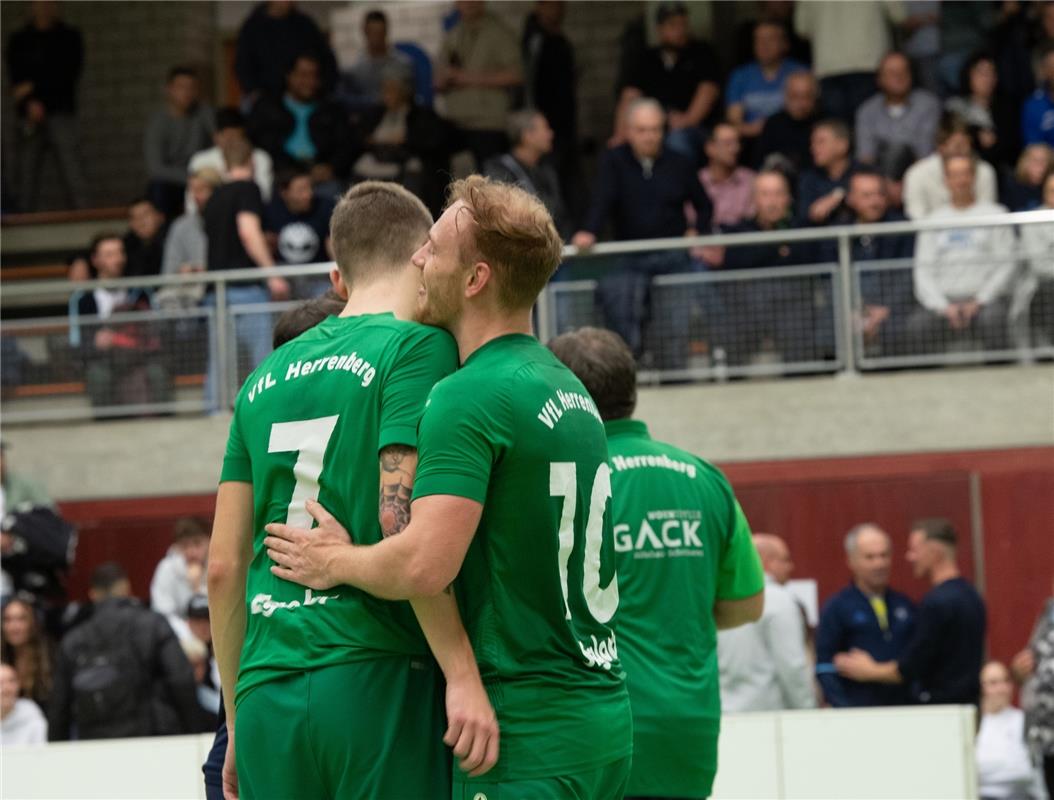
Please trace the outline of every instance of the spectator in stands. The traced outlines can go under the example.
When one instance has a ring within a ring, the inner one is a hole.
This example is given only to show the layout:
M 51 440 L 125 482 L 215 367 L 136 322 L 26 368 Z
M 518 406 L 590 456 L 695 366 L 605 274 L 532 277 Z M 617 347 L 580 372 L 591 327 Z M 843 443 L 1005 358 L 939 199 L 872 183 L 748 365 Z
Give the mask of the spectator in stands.
M 278 193 L 265 210 L 263 224 L 266 237 L 278 264 L 288 265 L 303 264 L 317 264 L 330 259 L 329 242 L 329 223 L 334 207 L 331 200 L 314 195 L 309 173 L 291 167 L 280 171 L 277 182 Z M 294 296 L 312 297 L 322 293 L 331 285 L 327 274 L 294 279 Z
M 545 117 L 533 108 L 510 113 L 508 125 L 508 136 L 513 145 L 509 152 L 488 160 L 484 166 L 484 175 L 496 180 L 517 185 L 541 200 L 549 211 L 562 237 L 568 237 L 571 232 L 571 221 L 565 207 L 556 170 L 546 158 L 552 151 L 554 135 Z
M 1021 251 L 1025 268 L 1024 274 L 1015 289 L 1010 316 L 1016 327 L 1020 327 L 1022 320 L 1029 328 L 1023 331 L 1026 341 L 1037 335 L 1040 344 L 1054 345 L 1054 223 L 1041 223 L 1021 226 Z M 1054 168 L 1046 176 L 1043 183 L 1043 210 L 1054 210 Z
M 53 686 L 54 646 L 42 628 L 35 609 L 27 600 L 17 597 L 5 603 L 2 613 L 2 647 L 0 653 L 4 662 L 12 665 L 17 673 L 21 694 L 45 709 L 50 701 Z
M 412 82 L 414 71 L 413 63 L 408 56 L 392 47 L 388 39 L 388 19 L 384 12 L 374 9 L 366 13 L 363 22 L 363 35 L 365 50 L 347 71 L 341 73 L 341 85 L 339 93 L 342 101 L 353 111 L 362 111 L 382 104 L 382 80 L 395 76 L 408 84 Z
M 635 72 L 625 76 L 626 84 L 621 88 L 619 108 L 616 112 L 616 123 L 622 123 L 626 117 L 621 112 L 634 98 L 649 97 L 656 99 L 666 111 L 668 131 L 665 147 L 698 163 L 702 148 L 702 125 L 716 110 L 720 93 L 720 66 L 713 50 L 706 42 L 692 40 L 686 5 L 680 2 L 661 2 L 656 9 L 656 21 L 659 42 L 657 46 L 648 49 L 637 63 Z M 625 137 L 625 131 L 617 127 L 614 143 L 621 144 Z
M 198 639 L 192 637 L 180 640 L 180 646 L 193 671 L 197 702 L 190 733 L 214 733 L 218 723 L 218 712 L 220 700 L 220 691 L 210 683 L 210 662 L 208 648 Z
M 97 288 L 91 291 L 75 293 L 71 300 L 71 343 L 80 348 L 84 358 L 86 388 L 93 407 L 105 412 L 119 405 L 167 402 L 171 395 L 171 383 L 165 365 L 156 357 L 161 349 L 161 342 L 156 330 L 150 323 L 140 321 L 111 323 L 109 318 L 118 312 L 147 310 L 152 306 L 145 290 L 120 288 L 114 289 Z M 119 236 L 103 233 L 94 239 L 90 251 L 90 263 L 100 279 L 124 277 L 126 268 L 125 244 Z M 87 330 L 82 335 L 80 318 L 85 316 L 98 318 L 85 326 Z
M 74 730 L 78 739 L 89 739 L 177 734 L 191 732 L 197 704 L 192 670 L 164 616 L 144 608 L 133 596 L 126 571 L 111 561 L 100 566 L 92 573 L 90 595 L 95 607 L 91 618 L 68 633 L 62 642 L 56 668 L 54 697 L 49 711 L 49 738 L 53 741 L 69 740 Z
M 1041 759 L 1048 797 L 1054 797 L 1054 581 L 1052 581 L 1052 593 L 1050 598 L 1046 601 L 1030 637 L 1028 646 L 1014 657 L 1011 668 L 1017 681 L 1027 681 L 1022 689 L 1022 705 L 1026 708 L 1028 740 L 1034 751 Z
M 949 192 L 945 180 L 944 161 L 953 156 L 974 156 L 974 147 L 970 127 L 966 121 L 954 114 L 945 112 L 941 117 L 936 136 L 936 152 L 914 163 L 907 171 L 904 177 L 904 205 L 906 215 L 912 219 L 922 219 L 949 203 Z M 995 169 L 986 161 L 975 162 L 976 170 L 974 193 L 978 202 L 995 203 L 997 199 L 997 179 Z
M 939 100 L 927 90 L 912 88 L 911 64 L 905 54 L 895 51 L 887 54 L 882 60 L 877 75 L 879 91 L 859 107 L 855 116 L 856 146 L 856 157 L 863 162 L 874 163 L 882 156 L 884 150 L 897 145 L 908 145 L 912 150 L 916 159 L 931 153 L 940 113 Z
M 904 3 L 906 15 L 901 25 L 904 34 L 903 51 L 911 60 L 912 69 L 920 87 L 935 95 L 939 95 L 942 89 L 939 73 L 940 43 L 940 0 L 908 0 Z
M 261 269 L 261 278 L 274 262 L 262 228 L 264 209 L 261 193 L 253 180 L 250 144 L 236 139 L 224 148 L 224 160 L 229 166 L 225 183 L 214 192 L 204 210 L 204 221 L 208 247 L 206 265 L 209 271 L 237 269 Z M 269 354 L 271 321 L 266 313 L 238 315 L 235 325 L 235 335 L 241 345 L 249 350 L 249 362 L 252 369 Z M 227 301 L 229 305 L 259 304 L 288 298 L 291 289 L 284 278 L 272 276 L 266 279 L 266 286 L 256 283 L 240 283 L 227 286 Z M 209 347 L 210 360 L 206 378 L 206 400 L 208 408 L 216 408 L 217 365 L 211 357 L 215 348 Z M 207 291 L 204 301 L 205 306 L 215 306 L 215 292 Z
M 554 132 L 553 163 L 561 180 L 564 204 L 575 221 L 579 220 L 584 212 L 585 192 L 581 170 L 578 135 L 577 71 L 574 48 L 562 28 L 566 7 L 562 0 L 539 0 L 526 21 L 523 36 L 525 106 L 537 109 L 546 119 Z
M 611 516 L 616 530 L 615 565 L 620 588 L 619 659 L 627 673 L 638 677 L 628 686 L 633 714 L 633 766 L 626 793 L 632 797 L 708 797 L 717 764 L 720 700 L 716 659 L 717 632 L 759 620 L 764 600 L 764 578 L 747 521 L 726 479 L 706 462 L 668 444 L 652 439 L 644 422 L 632 419 L 637 400 L 637 367 L 627 346 L 611 331 L 586 327 L 549 341 L 552 352 L 577 375 L 596 404 L 608 437 L 609 455 L 617 465 L 622 458 L 680 462 L 688 468 L 686 474 L 667 469 L 613 470 Z M 680 508 L 661 524 L 668 536 L 658 540 L 656 508 Z M 685 558 L 690 552 L 709 552 L 712 558 Z M 674 606 L 681 612 L 672 617 L 669 612 Z
M 7 55 L 8 76 L 18 121 L 16 127 L 16 158 L 18 165 L 18 207 L 25 212 L 36 211 L 44 158 L 49 151 L 54 152 L 71 208 L 86 207 L 86 185 L 77 151 L 76 90 L 83 65 L 83 43 L 80 31 L 59 20 L 57 2 L 34 2 L 27 5 L 31 16 L 28 23 L 12 35 L 8 42 Z
M 20 691 L 19 676 L 14 666 L 5 661 L 0 663 L 0 737 L 5 747 L 43 744 L 47 743 L 47 721 L 39 705 L 32 700 L 22 697 Z
M 744 364 L 768 340 L 788 361 L 806 360 L 814 351 L 811 341 L 813 293 L 811 278 L 761 282 L 731 282 L 721 288 L 722 304 L 728 316 L 717 327 L 725 329 L 724 345 L 730 365 Z M 754 180 L 755 217 L 741 224 L 723 228 L 726 233 L 742 233 L 788 229 L 795 226 L 790 187 L 787 177 L 779 170 L 762 170 Z M 726 248 L 710 265 L 732 270 L 798 265 L 814 261 L 815 247 L 810 243 L 789 242 L 750 244 Z M 810 330 L 810 334 L 803 336 L 802 329 Z
M 728 120 L 735 124 L 743 138 L 753 140 L 761 134 L 766 119 L 783 109 L 785 80 L 793 73 L 806 70 L 805 66 L 786 57 L 787 45 L 786 31 L 781 24 L 762 20 L 754 29 L 754 47 L 755 61 L 734 70 L 729 78 L 725 98 Z
M 912 688 L 917 702 L 925 704 L 976 704 L 980 695 L 980 671 L 983 658 L 986 617 L 984 602 L 974 588 L 960 574 L 956 561 L 957 535 L 951 524 L 945 519 L 925 519 L 915 523 L 910 534 L 907 557 L 916 577 L 925 578 L 932 586 L 917 609 L 915 633 L 898 660 L 877 661 L 860 649 L 836 655 L 835 662 L 839 674 L 857 681 L 895 684 L 902 683 Z
M 1026 147 L 1018 159 L 1015 171 L 1003 184 L 1001 195 L 1004 204 L 1012 211 L 1026 211 L 1035 209 L 1043 204 L 1043 189 L 1044 179 L 1054 167 L 1054 149 L 1043 143 L 1036 143 Z
M 980 797 L 986 800 L 1008 800 L 1037 797 L 1037 774 L 1033 767 L 1026 736 L 1026 723 L 1024 711 L 1012 705 L 1014 686 L 1010 672 L 1004 664 L 998 661 L 989 661 L 980 672 L 981 693 L 980 702 L 980 722 L 975 744 L 975 749 Z
M 797 214 L 802 223 L 817 225 L 827 224 L 843 205 L 846 195 L 852 166 L 850 133 L 847 126 L 839 119 L 832 118 L 817 123 L 812 132 L 810 147 L 815 167 L 802 173 L 798 183 L 797 202 Z
M 523 72 L 519 47 L 515 37 L 497 17 L 488 12 L 483 0 L 460 0 L 455 4 L 461 17 L 456 25 L 445 34 L 436 63 L 435 88 L 445 94 L 447 118 L 462 130 L 466 148 L 472 152 L 479 170 L 489 157 L 503 153 L 508 147 L 505 135 L 506 117 L 512 106 L 510 91 L 523 83 Z
M 959 95 L 946 100 L 945 109 L 963 118 L 975 132 L 979 154 L 986 160 L 995 164 L 1005 163 L 1013 151 L 1013 136 L 1009 135 L 1017 125 L 1016 110 L 1007 105 L 1004 94 L 997 90 L 999 80 L 994 56 L 985 50 L 972 55 L 964 66 Z M 1007 136 L 1003 137 L 999 131 L 1007 131 Z
M 908 334 L 914 347 L 944 345 L 952 338 L 970 334 L 978 335 L 985 349 L 999 350 L 1007 345 L 1008 292 L 1015 273 L 1015 244 L 1013 227 L 960 228 L 919 233 L 916 250 L 914 276 L 915 294 L 921 306 L 908 322 Z M 976 161 L 970 156 L 952 156 L 945 160 L 946 180 L 951 198 L 950 203 L 929 214 L 928 219 L 962 220 L 969 227 L 969 217 L 1005 213 L 1007 209 L 1001 205 L 979 201 L 974 191 Z
M 174 523 L 172 544 L 164 558 L 157 564 L 150 586 L 151 607 L 154 611 L 167 617 L 185 618 L 189 602 L 194 595 L 206 593 L 205 575 L 210 533 L 204 522 L 194 517 L 181 517 Z
M 736 225 L 755 215 L 753 192 L 755 172 L 738 164 L 741 147 L 740 137 L 735 126 L 727 122 L 719 122 L 710 130 L 705 146 L 707 165 L 699 171 L 699 178 L 713 205 L 713 224 L 724 226 Z
M 173 219 L 183 211 L 189 161 L 195 153 L 207 147 L 212 137 L 215 123 L 212 108 L 200 102 L 200 89 L 197 73 L 189 67 L 177 66 L 169 70 L 165 86 L 165 105 L 154 112 L 147 124 L 144 136 L 144 153 L 148 180 L 147 195 L 152 202 L 169 219 Z
M 914 237 L 909 234 L 853 236 L 850 243 L 852 262 L 860 265 L 859 282 L 862 308 L 860 323 L 865 346 L 876 348 L 880 355 L 891 355 L 902 351 L 905 343 L 905 326 L 915 306 L 912 285 L 912 275 L 910 269 L 869 270 L 861 262 L 874 260 L 889 261 L 908 261 L 913 257 Z M 850 177 L 845 213 L 836 223 L 870 224 L 904 221 L 903 214 L 890 208 L 884 177 L 873 171 L 859 168 Z M 837 256 L 835 244 L 831 244 L 829 251 L 824 254 L 824 260 L 834 260 Z
M 1024 144 L 1043 142 L 1054 148 L 1054 41 L 1050 41 L 1039 49 L 1039 86 L 1022 108 L 1021 123 Z M 1054 12 L 1046 12 L 1050 16 L 1054 16 Z
M 166 275 L 202 272 L 206 269 L 207 244 L 202 213 L 212 194 L 222 184 L 222 177 L 215 169 L 205 167 L 190 175 L 188 185 L 191 208 L 172 223 L 165 240 L 161 272 Z M 155 300 L 159 307 L 186 308 L 197 306 L 205 294 L 203 283 L 181 286 L 166 286 L 155 295 Z
M 987 44 L 990 32 L 994 26 L 999 6 L 1006 4 L 987 3 L 957 2 L 953 3 L 942 3 L 939 21 L 940 31 L 941 56 L 939 66 L 943 88 L 942 95 L 946 96 L 956 90 L 963 66 L 970 55 L 984 48 Z
M 223 147 L 236 140 L 249 143 L 243 115 L 236 107 L 225 107 L 218 110 L 216 116 L 216 127 L 212 138 L 213 146 L 194 154 L 189 163 L 188 173 L 192 175 L 205 168 L 209 168 L 222 175 L 229 169 L 223 158 Z M 273 164 L 270 155 L 262 148 L 252 148 L 252 163 L 254 178 L 266 203 L 271 197 L 273 177 Z
M 763 170 L 773 165 L 768 163 L 771 156 L 776 155 L 782 156 L 791 174 L 796 177 L 803 170 L 813 166 L 810 148 L 811 133 L 814 125 L 821 120 L 818 111 L 819 88 L 815 77 L 810 72 L 800 71 L 787 76 L 784 87 L 784 109 L 767 118 L 754 150 L 753 163 Z
M 794 3 L 789 0 L 760 0 L 751 4 L 755 10 L 747 19 L 738 25 L 735 35 L 735 48 L 731 65 L 736 66 L 748 63 L 753 59 L 753 32 L 760 20 L 775 22 L 784 28 L 789 44 L 788 51 L 789 57 L 803 64 L 811 64 L 813 61 L 811 44 L 796 33 L 793 23 Z
M 718 632 L 718 658 L 720 673 L 722 709 L 725 713 L 813 708 L 816 702 L 806 644 L 806 634 L 802 612 L 795 598 L 785 587 L 794 567 L 787 545 L 780 537 L 757 532 L 753 538 L 765 572 L 764 613 L 759 621 L 731 630 Z
M 128 276 L 151 276 L 161 274 L 165 241 L 167 233 L 164 214 L 152 200 L 145 198 L 137 198 L 129 205 L 128 218 L 129 229 L 123 238 L 126 260 L 124 274 Z
M 330 100 L 321 91 L 320 64 L 315 56 L 301 54 L 293 62 L 286 78 L 286 92 L 280 96 L 265 95 L 256 102 L 247 120 L 249 135 L 252 141 L 267 151 L 276 166 L 297 165 L 310 169 L 315 184 L 333 184 L 348 177 L 356 148 L 346 110 L 339 104 Z M 339 192 L 339 187 L 328 187 L 331 193 Z
M 889 147 L 880 157 L 874 166 L 884 180 L 889 208 L 899 213 L 904 213 L 904 185 L 906 172 L 915 161 L 913 152 L 907 144 Z
M 892 26 L 900 23 L 906 17 L 902 4 L 877 0 L 847 3 L 822 3 L 815 0 L 803 0 L 796 4 L 794 21 L 797 32 L 812 42 L 814 57 L 814 70 L 820 82 L 825 112 L 851 125 L 858 109 L 874 91 L 876 70 L 882 58 L 892 47 Z
M 397 181 L 418 195 L 436 214 L 440 213 L 448 180 L 451 153 L 454 148 L 455 136 L 452 125 L 437 115 L 435 111 L 416 102 L 410 85 L 401 75 L 384 77 L 382 84 L 382 105 L 364 112 L 360 120 L 360 137 L 364 143 L 364 152 L 353 165 L 354 180 L 375 179 Z
M 250 107 L 260 96 L 281 97 L 286 88 L 286 77 L 296 58 L 308 53 L 319 66 L 319 79 L 323 95 L 327 95 L 335 88 L 337 77 L 337 62 L 326 38 L 310 17 L 296 9 L 293 2 L 274 0 L 257 4 L 238 32 L 235 59 L 235 71 L 241 91 Z
M 658 101 L 643 98 L 631 102 L 626 111 L 627 144 L 607 150 L 601 158 L 592 208 L 584 228 L 573 236 L 572 243 L 579 248 L 590 248 L 609 220 L 614 222 L 614 235 L 618 241 L 695 235 L 698 230 L 709 230 L 712 212 L 710 200 L 699 182 L 691 162 L 663 147 L 664 113 Z M 622 336 L 638 359 L 643 353 L 643 324 L 649 309 L 648 289 L 652 276 L 686 271 L 690 265 L 688 254 L 680 251 L 664 251 L 660 253 L 629 256 L 623 259 L 620 267 L 607 273 L 599 282 L 598 297 L 610 327 Z M 686 317 L 687 305 L 676 303 L 661 315 L 667 325 L 667 347 L 663 352 L 664 366 L 682 366 L 687 356 Z M 690 228 L 685 215 L 685 203 L 690 203 L 696 210 L 697 228 Z
M 904 686 L 861 683 L 838 676 L 831 661 L 837 653 L 858 649 L 865 651 L 878 661 L 897 660 L 914 632 L 914 605 L 908 597 L 891 589 L 889 583 L 892 560 L 892 544 L 889 536 L 878 525 L 863 523 L 852 528 L 844 538 L 848 565 L 853 577 L 851 584 L 827 600 L 822 610 L 816 636 L 817 675 L 827 703 L 834 707 L 857 707 L 908 704 L 910 695 Z

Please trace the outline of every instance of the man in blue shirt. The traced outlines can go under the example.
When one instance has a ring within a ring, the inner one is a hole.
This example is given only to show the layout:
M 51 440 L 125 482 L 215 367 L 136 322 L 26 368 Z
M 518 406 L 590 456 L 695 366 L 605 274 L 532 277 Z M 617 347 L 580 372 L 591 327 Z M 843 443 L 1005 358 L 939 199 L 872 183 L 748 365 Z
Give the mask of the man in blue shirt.
M 600 159 L 592 209 L 582 230 L 573 235 L 572 245 L 588 250 L 611 219 L 617 241 L 693 236 L 709 230 L 713 208 L 690 160 L 663 147 L 665 112 L 655 99 L 643 98 L 632 101 L 626 112 L 626 144 L 607 150 Z M 625 340 L 639 360 L 644 351 L 643 324 L 648 317 L 662 321 L 663 335 L 656 337 L 658 366 L 669 369 L 683 368 L 687 362 L 689 305 L 682 289 L 664 294 L 665 303 L 653 303 L 650 284 L 654 276 L 689 271 L 691 262 L 685 250 L 666 250 L 627 256 L 601 278 L 597 295 L 608 325 Z M 685 205 L 690 203 L 696 210 L 696 226 L 690 227 L 685 214 Z M 651 309 L 661 304 L 661 310 Z
M 835 656 L 834 662 L 839 674 L 856 681 L 909 686 L 916 701 L 925 704 L 978 704 L 980 695 L 980 671 L 983 664 L 986 623 L 985 603 L 975 589 L 960 575 L 956 561 L 957 534 L 946 519 L 924 519 L 915 523 L 910 534 L 907 559 L 912 565 L 916 576 L 927 579 L 933 585 L 918 607 L 914 634 L 898 659 L 878 662 L 864 650 L 856 649 Z
M 1044 142 L 1054 148 L 1054 44 L 1048 43 L 1040 49 L 1040 62 L 1041 84 L 1033 94 L 1025 103 L 1022 110 L 1022 132 L 1025 145 Z
M 827 601 L 822 610 L 816 635 L 817 676 L 829 705 L 837 707 L 893 705 L 909 703 L 907 687 L 894 684 L 863 683 L 839 676 L 832 663 L 835 654 L 856 649 L 866 651 L 875 661 L 894 661 L 899 658 L 914 631 L 914 605 L 906 596 L 888 587 L 893 552 L 890 537 L 880 528 L 869 522 L 853 527 L 844 538 L 848 565 L 853 577 L 852 583 Z
M 729 80 L 726 92 L 727 117 L 739 130 L 742 138 L 753 139 L 760 135 L 766 119 L 782 109 L 784 100 L 784 83 L 787 77 L 795 72 L 807 70 L 804 65 L 794 60 L 785 58 L 788 47 L 786 30 L 776 22 L 760 22 L 754 30 L 754 52 L 756 60 L 733 71 Z

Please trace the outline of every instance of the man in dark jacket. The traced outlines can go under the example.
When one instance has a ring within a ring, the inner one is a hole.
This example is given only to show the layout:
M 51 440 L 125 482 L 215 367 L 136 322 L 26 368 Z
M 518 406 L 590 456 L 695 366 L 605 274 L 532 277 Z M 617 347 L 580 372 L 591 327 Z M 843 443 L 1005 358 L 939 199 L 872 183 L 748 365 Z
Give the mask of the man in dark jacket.
M 630 240 L 693 236 L 709 229 L 712 213 L 710 200 L 698 179 L 692 161 L 663 147 L 665 112 L 655 99 L 634 99 L 625 113 L 627 144 L 607 150 L 601 158 L 592 207 L 583 230 L 575 234 L 571 243 L 584 250 L 592 246 L 609 220 L 613 222 L 615 240 Z M 623 337 L 639 360 L 645 351 L 643 329 L 646 320 L 653 317 L 661 327 L 655 339 L 661 346 L 657 359 L 659 366 L 669 369 L 684 368 L 687 359 L 689 303 L 685 302 L 683 291 L 673 292 L 665 303 L 652 304 L 651 285 L 654 276 L 687 271 L 691 267 L 687 252 L 682 250 L 668 250 L 626 257 L 599 281 L 598 296 L 608 327 Z M 696 226 L 690 227 L 684 211 L 689 203 L 696 209 Z
M 49 736 L 50 740 L 91 739 L 181 734 L 192 730 L 197 703 L 193 671 L 166 619 L 142 606 L 131 594 L 130 583 L 123 567 L 110 561 L 98 567 L 92 575 L 90 595 L 95 607 L 91 619 L 72 630 L 63 640 L 55 668 L 53 697 L 49 715 Z
M 244 23 L 238 34 L 235 59 L 235 71 L 242 93 L 254 101 L 265 95 L 280 97 L 285 88 L 285 77 L 295 58 L 304 53 L 311 54 L 321 66 L 321 79 L 324 92 L 328 94 L 336 86 L 337 62 L 325 36 L 311 17 L 296 9 L 293 2 L 272 1 L 258 4 Z
M 58 19 L 57 3 L 52 2 L 35 2 L 29 5 L 31 16 L 29 23 L 11 36 L 6 50 L 12 96 L 17 113 L 17 160 L 19 164 L 19 204 L 22 211 L 36 211 L 43 160 L 48 151 L 54 151 L 62 175 L 70 206 L 80 208 L 86 206 L 85 183 L 77 151 L 76 88 L 83 65 L 83 44 L 80 32 Z
M 286 91 L 280 96 L 265 95 L 255 105 L 247 120 L 248 133 L 253 143 L 267 151 L 277 168 L 283 165 L 298 165 L 309 169 L 316 184 L 330 182 L 337 178 L 344 179 L 348 177 L 355 149 L 352 143 L 353 135 L 346 112 L 341 105 L 328 99 L 321 89 L 320 64 L 315 56 L 304 54 L 296 58 L 286 76 Z

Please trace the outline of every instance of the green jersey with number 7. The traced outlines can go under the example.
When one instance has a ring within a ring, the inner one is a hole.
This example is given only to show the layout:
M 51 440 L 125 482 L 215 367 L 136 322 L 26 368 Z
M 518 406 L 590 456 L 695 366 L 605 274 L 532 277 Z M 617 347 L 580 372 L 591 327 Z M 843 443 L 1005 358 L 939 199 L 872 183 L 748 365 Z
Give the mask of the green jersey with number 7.
M 500 724 L 502 754 L 493 772 L 477 780 L 488 783 L 558 776 L 596 768 L 631 754 L 633 721 L 612 625 L 619 599 L 610 508 L 611 487 L 604 427 L 594 403 L 578 379 L 533 337 L 514 333 L 491 340 L 471 354 L 459 371 L 435 385 L 421 420 L 418 439 L 419 461 L 413 496 L 454 495 L 483 503 L 482 519 L 468 551 L 457 584 L 465 624 Z
M 416 446 L 418 422 L 431 387 L 457 367 L 457 348 L 445 331 L 395 319 L 391 313 L 342 318 L 333 316 L 275 351 L 253 372 L 237 399 L 220 481 L 252 482 L 254 500 L 253 557 L 247 573 L 247 624 L 237 686 L 236 702 L 256 686 L 294 673 L 390 655 L 429 657 L 429 650 L 408 602 L 387 602 L 345 585 L 317 592 L 275 577 L 263 543 L 265 525 L 277 521 L 308 528 L 314 524 L 304 507 L 307 499 L 316 499 L 365 545 L 382 539 L 377 510 L 378 452 L 391 444 Z

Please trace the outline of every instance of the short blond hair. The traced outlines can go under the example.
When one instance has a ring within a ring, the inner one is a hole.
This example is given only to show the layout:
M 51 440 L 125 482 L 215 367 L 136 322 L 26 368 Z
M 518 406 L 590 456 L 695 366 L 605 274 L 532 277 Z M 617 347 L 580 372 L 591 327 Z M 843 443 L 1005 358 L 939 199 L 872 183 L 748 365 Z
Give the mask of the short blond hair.
M 212 167 L 202 167 L 191 173 L 190 178 L 200 180 L 209 186 L 214 189 L 218 187 L 222 184 L 222 176 L 219 171 Z
M 447 208 L 459 201 L 464 204 L 474 222 L 469 239 L 460 239 L 461 256 L 468 262 L 483 261 L 489 264 L 498 277 L 497 294 L 500 305 L 506 309 L 517 310 L 531 307 L 561 262 L 562 242 L 548 211 L 538 199 L 519 187 L 490 180 L 479 175 L 473 175 L 453 183 L 449 188 Z
M 365 181 L 354 186 L 344 194 L 333 212 L 330 223 L 330 236 L 335 260 L 345 283 L 349 288 L 357 284 L 368 283 L 386 273 L 396 271 L 409 263 L 412 256 L 425 242 L 434 219 L 421 200 L 398 184 L 380 181 Z

